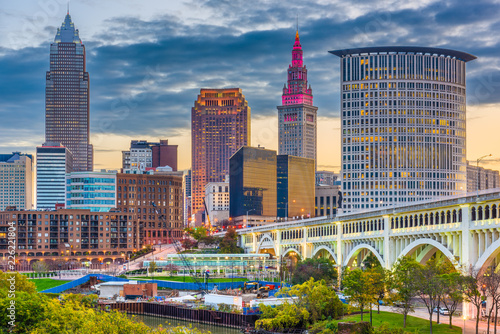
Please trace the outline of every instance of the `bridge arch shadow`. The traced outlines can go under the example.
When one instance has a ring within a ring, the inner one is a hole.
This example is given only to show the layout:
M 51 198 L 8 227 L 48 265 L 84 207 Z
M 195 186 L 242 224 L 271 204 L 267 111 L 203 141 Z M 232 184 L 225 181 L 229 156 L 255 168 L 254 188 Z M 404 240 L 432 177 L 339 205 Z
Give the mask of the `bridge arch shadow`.
M 319 257 L 320 257 L 321 251 L 323 251 L 330 255 L 330 256 L 335 263 L 336 264 L 338 264 L 337 258 L 335 254 L 330 247 L 326 246 L 321 246 L 317 248 L 316 248 L 312 255 L 312 258 Z
M 354 247 L 346 257 L 344 261 L 343 266 L 352 266 L 353 263 L 356 257 L 363 251 L 367 251 L 373 254 L 378 260 L 380 264 L 384 267 L 385 262 L 384 261 L 382 257 L 376 249 L 370 245 L 366 244 L 361 244 Z M 368 255 L 366 253 L 362 260 Z
M 498 239 L 489 246 L 479 258 L 474 266 L 475 269 L 478 270 L 482 271 L 486 270 L 486 268 L 490 266 L 495 259 L 500 253 L 500 239 Z M 498 267 L 494 269 L 496 270 L 494 271 L 498 271 Z
M 397 258 L 399 259 L 405 256 L 410 256 L 414 254 L 417 250 L 423 246 L 425 246 L 422 250 L 416 257 L 416 261 L 422 264 L 426 262 L 435 254 L 439 251 L 446 257 L 455 268 L 457 270 L 461 270 L 460 265 L 451 252 L 447 247 L 435 240 L 427 238 L 419 239 L 414 241 L 404 248 Z

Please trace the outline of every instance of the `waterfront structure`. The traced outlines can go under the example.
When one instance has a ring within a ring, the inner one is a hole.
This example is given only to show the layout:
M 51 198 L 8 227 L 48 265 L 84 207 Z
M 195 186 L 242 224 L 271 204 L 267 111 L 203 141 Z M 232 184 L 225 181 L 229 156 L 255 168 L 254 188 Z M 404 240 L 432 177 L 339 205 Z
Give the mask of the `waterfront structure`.
M 473 162 L 467 161 L 467 192 L 472 192 L 480 190 L 492 189 L 500 187 L 500 175 L 499 171 L 495 170 L 487 169 L 479 166 Z
M 5 209 L 10 206 L 14 206 L 18 208 L 28 210 L 32 209 L 33 203 L 33 159 L 32 155 L 22 154 L 19 152 L 14 152 L 11 154 L 0 154 L 0 211 Z
M 116 206 L 116 171 L 102 172 L 73 172 L 66 175 L 66 209 L 87 209 L 93 212 L 108 212 L 117 207 Z
M 46 72 L 45 127 L 45 140 L 60 143 L 71 151 L 73 158 L 73 170 L 78 171 L 93 171 L 93 148 L 89 141 L 89 74 L 86 70 L 86 54 L 85 47 L 79 36 L 79 31 L 75 27 L 68 12 L 62 25 L 57 31 L 54 41 L 50 47 L 50 70 Z
M 147 173 L 119 173 L 116 175 L 117 211 L 123 214 L 127 214 L 129 218 L 142 224 L 143 228 L 143 244 L 158 245 L 170 243 L 171 239 L 180 239 L 183 234 L 183 211 L 182 172 L 155 172 L 151 171 Z
M 12 223 L 16 229 L 15 237 L 17 258 L 19 264 L 29 265 L 36 261 L 42 260 L 51 266 L 51 270 L 61 269 L 58 264 L 65 270 L 71 262 L 77 268 L 81 267 L 83 262 L 91 262 L 94 269 L 103 263 L 123 263 L 126 257 L 142 247 L 141 235 L 142 229 L 139 223 L 130 219 L 128 215 L 117 213 L 95 213 L 88 210 L 60 209 L 56 211 L 39 210 L 35 211 L 19 210 L 0 211 L 0 257 L 7 258 L 8 254 L 8 240 L 6 236 Z
M 284 85 L 282 97 L 282 105 L 278 107 L 279 139 L 279 155 L 289 155 L 313 159 L 316 164 L 317 152 L 317 107 L 313 106 L 313 99 L 311 85 L 308 86 L 307 71 L 306 67 L 303 63 L 303 51 L 300 42 L 298 30 L 297 30 L 292 52 L 292 62 L 287 71 L 287 84 Z
M 229 180 L 228 178 L 223 182 L 212 182 L 208 183 L 205 187 L 205 203 L 207 207 L 207 213 L 209 217 L 212 226 L 218 226 L 229 219 Z
M 236 220 L 237 217 L 246 217 L 250 220 L 259 217 L 269 217 L 274 220 L 277 215 L 277 158 L 276 151 L 267 149 L 244 146 L 239 149 L 230 159 L 229 188 L 230 186 L 229 203 L 230 217 Z
M 333 172 L 329 171 L 316 171 L 315 175 L 316 181 L 316 185 L 330 185 L 332 186 L 338 183 L 340 183 L 340 180 L 339 175 Z
M 171 167 L 173 171 L 177 171 L 177 145 L 169 145 L 167 140 L 160 140 L 160 142 L 154 143 L 143 140 L 132 140 L 131 142 L 129 151 L 122 151 L 122 167 L 124 171 L 139 172 L 143 172 L 150 169 L 154 169 L 167 166 Z
M 65 201 L 65 192 L 66 174 L 73 171 L 73 159 L 71 152 L 65 147 L 58 143 L 52 142 L 46 142 L 41 146 L 36 148 L 36 172 L 37 210 L 48 209 L 54 209 L 57 204 L 64 205 Z
M 341 129 L 343 208 L 344 212 L 375 208 L 380 206 L 399 205 L 419 200 L 464 194 L 466 189 L 466 63 L 477 57 L 466 53 L 452 50 L 421 47 L 371 47 L 329 51 L 340 58 L 341 84 Z
M 277 216 L 282 218 L 286 217 L 309 218 L 315 216 L 315 207 L 314 203 L 315 195 L 315 161 L 311 159 L 285 155 L 277 155 Z
M 271 254 L 277 258 L 297 257 L 301 259 L 322 257 L 331 259 L 339 268 L 360 266 L 369 254 L 373 254 L 384 268 L 389 269 L 401 257 L 410 256 L 422 264 L 438 252 L 444 260 L 449 262 L 459 271 L 472 265 L 475 269 L 484 270 L 490 267 L 497 268 L 500 263 L 500 235 L 497 231 L 500 227 L 500 190 L 483 191 L 480 195 L 470 194 L 451 199 L 435 199 L 395 207 L 371 209 L 364 212 L 342 214 L 332 218 L 321 217 L 266 225 L 238 230 L 239 243 L 246 253 L 261 254 Z M 470 318 L 475 313 L 465 306 L 464 315 Z
M 339 197 L 341 190 L 339 185 L 320 184 L 315 186 L 315 216 L 326 216 L 331 217 L 337 215 L 337 209 Z
M 191 196 L 192 212 L 196 215 L 196 223 L 201 222 L 204 209 L 203 201 L 205 196 L 205 185 L 210 182 L 223 182 L 225 177 L 229 172 L 229 159 L 239 148 L 250 144 L 250 108 L 240 88 L 230 88 L 228 89 L 201 89 L 192 111 L 191 123 L 192 145 L 192 185 Z

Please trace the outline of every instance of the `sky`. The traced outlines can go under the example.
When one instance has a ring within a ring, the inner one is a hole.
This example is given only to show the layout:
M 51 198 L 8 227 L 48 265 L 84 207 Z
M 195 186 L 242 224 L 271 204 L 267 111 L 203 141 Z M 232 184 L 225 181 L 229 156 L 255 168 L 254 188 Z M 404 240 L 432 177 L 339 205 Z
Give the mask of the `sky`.
M 91 142 L 95 151 L 95 169 L 117 169 L 121 167 L 121 151 L 128 149 L 131 139 L 168 139 L 170 144 L 179 144 L 179 169 L 191 168 L 190 112 L 201 88 L 241 88 L 251 108 L 252 120 L 252 146 L 258 145 L 277 150 L 277 110 L 291 57 L 297 21 L 309 78 L 318 112 L 318 169 L 338 172 L 340 168 L 340 120 L 339 59 L 327 52 L 338 49 L 388 45 L 450 48 L 470 53 L 479 58 L 467 64 L 467 159 L 474 161 L 483 155 L 493 155 L 481 162 L 481 166 L 500 170 L 500 39 L 500 1 L 406 1 L 354 0 L 350 1 L 308 0 L 279 1 L 275 0 L 141 0 L 73 0 L 69 5 L 72 19 L 86 48 L 90 87 Z M 68 2 L 60 0 L 29 0 L 11 1 L 1 0 L 0 13 L 0 153 L 21 152 L 34 153 L 36 146 L 44 142 L 45 73 L 49 68 L 49 47 L 66 14 Z

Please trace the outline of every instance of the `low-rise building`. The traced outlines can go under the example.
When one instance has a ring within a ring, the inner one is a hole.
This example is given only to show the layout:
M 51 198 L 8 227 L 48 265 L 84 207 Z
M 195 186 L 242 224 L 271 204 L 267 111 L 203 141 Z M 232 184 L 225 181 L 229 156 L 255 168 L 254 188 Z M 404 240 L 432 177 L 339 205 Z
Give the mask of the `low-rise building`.
M 473 162 L 467 160 L 467 192 L 474 192 L 480 190 L 492 189 L 500 187 L 500 175 L 499 171 L 495 170 L 487 169 L 479 166 Z
M 338 185 L 317 185 L 315 191 L 315 216 L 327 216 L 331 217 L 337 215 L 337 209 L 340 191 L 341 187 Z

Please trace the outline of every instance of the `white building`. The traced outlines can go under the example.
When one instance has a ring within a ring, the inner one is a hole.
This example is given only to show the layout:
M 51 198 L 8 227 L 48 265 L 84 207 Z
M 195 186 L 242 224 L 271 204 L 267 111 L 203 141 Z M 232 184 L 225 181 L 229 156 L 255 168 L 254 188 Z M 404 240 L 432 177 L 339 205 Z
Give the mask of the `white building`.
M 70 151 L 59 143 L 47 142 L 40 147 L 36 147 L 37 173 L 36 179 L 37 199 L 37 209 L 55 209 L 56 204 L 64 205 L 65 201 L 65 193 L 66 173 L 72 172 L 72 155 Z
M 347 50 L 329 51 L 341 58 L 341 128 L 343 208 L 346 212 L 454 195 L 465 194 L 466 187 L 466 62 L 477 58 L 467 53 L 451 50 L 420 47 L 372 47 Z
M 205 189 L 205 201 L 207 208 L 209 217 L 212 225 L 217 226 L 221 222 L 229 219 L 229 181 L 227 176 L 226 178 L 226 182 L 213 182 L 206 184 Z
M 33 172 L 32 155 L 21 154 L 20 152 L 14 152 L 11 154 L 0 154 L 0 211 L 4 210 L 9 206 L 14 206 L 21 210 L 29 210 L 33 209 L 33 181 L 32 176 Z
M 495 170 L 488 169 L 478 166 L 478 164 L 474 162 L 467 161 L 467 192 L 473 192 L 479 190 L 492 189 L 500 187 L 500 175 L 499 171 Z

